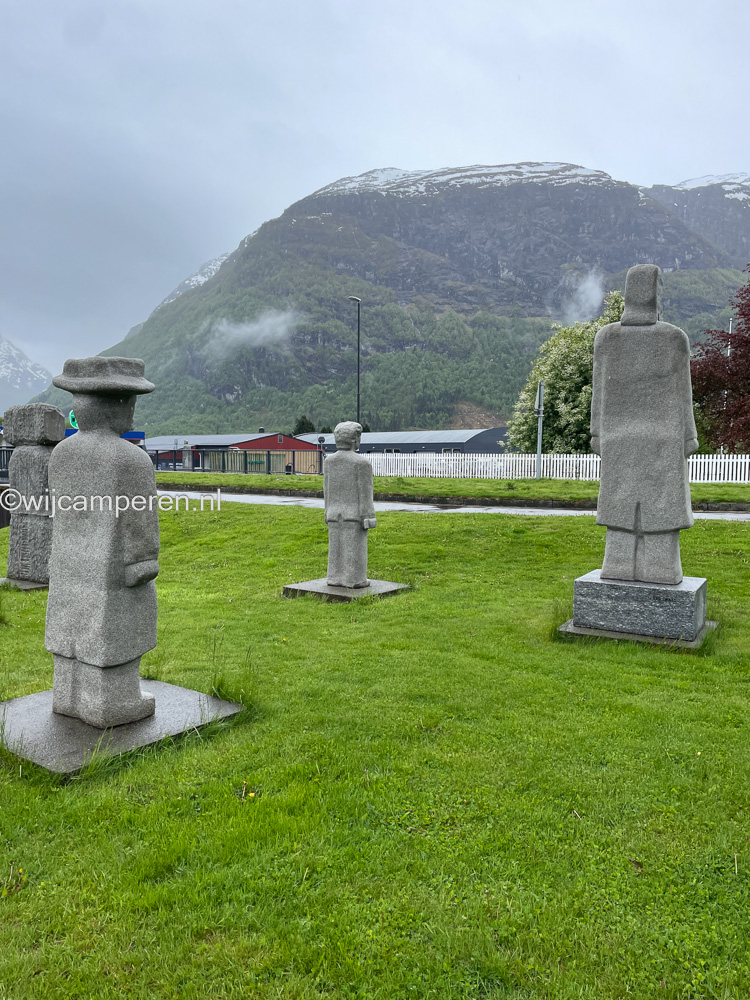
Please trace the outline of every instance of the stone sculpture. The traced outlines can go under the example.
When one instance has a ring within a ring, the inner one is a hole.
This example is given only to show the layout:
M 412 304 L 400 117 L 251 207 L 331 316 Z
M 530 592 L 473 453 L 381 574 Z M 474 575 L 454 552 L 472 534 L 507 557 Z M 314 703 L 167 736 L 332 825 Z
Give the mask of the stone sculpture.
M 351 601 L 364 596 L 383 597 L 408 589 L 407 585 L 367 578 L 368 532 L 377 525 L 374 505 L 372 465 L 364 456 L 357 454 L 363 427 L 357 422 L 340 422 L 333 430 L 338 451 L 326 458 L 324 465 L 324 507 L 329 536 L 328 567 L 326 577 L 294 584 L 286 584 L 283 589 L 284 596 L 297 597 L 303 594 L 310 594 L 324 601 Z
M 595 338 L 591 429 L 592 449 L 601 456 L 601 482 L 596 523 L 607 526 L 605 553 L 601 578 L 677 585 L 682 579 L 679 532 L 693 525 L 686 458 L 698 449 L 692 402 L 689 337 L 680 329 L 660 320 L 661 270 L 653 265 L 639 265 L 630 269 L 626 278 L 625 306 L 621 321 L 602 328 Z
M 693 524 L 686 458 L 698 448 L 692 404 L 688 338 L 682 330 L 660 320 L 661 271 L 654 265 L 639 265 L 628 270 L 622 321 L 602 327 L 595 338 L 591 430 L 592 449 L 601 456 L 601 481 L 596 522 L 607 527 L 603 566 L 575 580 L 573 618 L 560 627 L 561 631 L 582 634 L 676 642 L 693 646 L 700 645 L 708 627 L 716 625 L 706 621 L 706 578 L 683 577 L 680 556 L 679 533 Z
M 326 459 L 324 466 L 324 489 L 325 517 L 329 532 L 329 546 L 327 580 L 329 586 L 352 588 L 368 587 L 367 570 L 367 543 L 368 531 L 377 526 L 373 498 L 373 476 L 371 464 L 365 457 L 357 454 L 363 429 L 358 422 L 346 421 L 338 424 L 333 430 L 337 451 Z
M 48 584 L 53 521 L 51 515 L 50 496 L 48 490 L 48 467 L 54 446 L 65 437 L 65 417 L 57 407 L 42 403 L 12 406 L 5 413 L 3 423 L 4 441 L 14 447 L 9 466 L 9 488 L 17 499 L 10 521 L 8 567 L 7 581 L 23 589 L 43 588 Z
M 158 573 L 159 534 L 155 476 L 150 456 L 119 436 L 132 427 L 136 396 L 154 390 L 154 385 L 145 379 L 142 360 L 111 357 L 66 360 L 62 374 L 53 379 L 53 385 L 73 393 L 79 431 L 56 447 L 49 464 L 49 488 L 55 491 L 57 510 L 54 520 L 45 643 L 54 656 L 53 711 L 101 728 L 124 724 L 154 714 L 154 698 L 141 693 L 139 670 L 141 656 L 156 646 L 157 603 L 154 579 Z

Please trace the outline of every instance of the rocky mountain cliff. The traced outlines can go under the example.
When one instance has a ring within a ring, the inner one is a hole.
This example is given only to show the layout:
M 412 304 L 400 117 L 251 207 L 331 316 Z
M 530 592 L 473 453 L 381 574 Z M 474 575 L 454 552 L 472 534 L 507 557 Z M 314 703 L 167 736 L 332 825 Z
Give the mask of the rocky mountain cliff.
M 750 173 L 701 178 L 685 181 L 673 187 L 658 185 L 647 190 L 648 195 L 659 202 L 680 218 L 685 225 L 720 246 L 730 254 L 733 266 L 741 269 L 745 267 L 750 259 Z
M 721 224 L 714 225 L 711 240 L 702 229 L 685 224 L 673 211 L 638 187 L 614 180 L 605 173 L 568 164 L 525 164 L 496 167 L 474 167 L 429 172 L 377 171 L 331 184 L 291 207 L 275 224 L 288 225 L 287 239 L 298 244 L 309 238 L 328 264 L 391 288 L 406 297 L 429 296 L 437 305 L 506 310 L 517 306 L 534 315 L 562 309 L 581 280 L 593 272 L 608 277 L 636 263 L 655 262 L 666 271 L 737 267 L 737 256 L 714 236 Z M 391 252 L 362 261 L 345 252 L 336 236 L 344 228 L 363 243 L 376 242 Z M 723 197 L 730 210 L 736 207 Z
M 7 408 L 14 405 L 27 402 L 32 396 L 50 384 L 51 374 L 41 366 L 31 361 L 22 351 L 9 341 L 0 336 L 0 418 Z
M 356 313 L 349 295 L 361 297 L 363 328 L 363 416 L 377 429 L 449 425 L 467 405 L 508 416 L 539 343 L 548 336 L 552 321 L 593 316 L 607 287 L 621 287 L 627 267 L 640 262 L 658 263 L 665 272 L 665 317 L 695 334 L 727 317 L 729 300 L 740 282 L 750 232 L 748 175 L 707 179 L 645 190 L 598 171 L 559 162 L 425 171 L 379 170 L 335 182 L 306 197 L 241 242 L 237 250 L 183 282 L 125 341 L 104 353 L 142 355 L 159 390 L 139 404 L 139 416 L 149 431 L 171 433 L 252 429 L 258 424 L 288 428 L 303 411 L 320 425 L 351 415 L 356 367 Z

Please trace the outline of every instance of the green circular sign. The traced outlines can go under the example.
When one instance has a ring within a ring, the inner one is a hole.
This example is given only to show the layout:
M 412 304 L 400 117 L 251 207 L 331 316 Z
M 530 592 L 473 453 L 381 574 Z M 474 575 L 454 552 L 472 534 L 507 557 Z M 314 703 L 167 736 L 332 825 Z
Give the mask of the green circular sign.
M 77 430 L 78 426 L 76 418 L 74 413 L 71 409 L 69 416 L 69 420 L 72 428 Z

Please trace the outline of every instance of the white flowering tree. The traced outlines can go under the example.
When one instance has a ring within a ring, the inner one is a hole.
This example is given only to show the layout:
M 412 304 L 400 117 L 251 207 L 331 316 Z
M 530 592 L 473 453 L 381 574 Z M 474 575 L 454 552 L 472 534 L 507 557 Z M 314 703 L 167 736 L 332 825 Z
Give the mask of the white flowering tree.
M 575 453 L 590 452 L 590 417 L 593 365 L 593 345 L 596 334 L 601 327 L 621 319 L 625 299 L 620 291 L 612 291 L 607 294 L 602 315 L 590 321 L 565 327 L 555 326 L 555 332 L 542 346 L 516 404 L 508 432 L 508 449 L 534 453 L 537 441 L 537 417 L 533 414 L 538 382 L 544 380 L 544 414 L 542 452 Z

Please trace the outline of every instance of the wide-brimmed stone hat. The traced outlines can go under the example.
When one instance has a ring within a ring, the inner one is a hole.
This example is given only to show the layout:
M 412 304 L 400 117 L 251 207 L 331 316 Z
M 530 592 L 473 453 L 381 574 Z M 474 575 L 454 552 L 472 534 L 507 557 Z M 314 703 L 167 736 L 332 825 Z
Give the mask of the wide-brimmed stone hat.
M 82 359 L 68 359 L 64 364 L 62 374 L 53 378 L 53 386 L 70 392 L 103 395 L 145 394 L 153 391 L 156 386 L 145 378 L 145 364 L 143 360 L 132 358 L 96 356 Z

